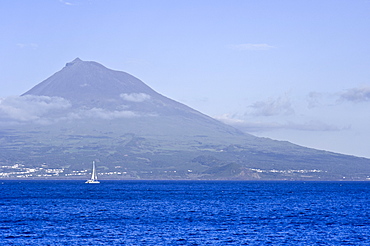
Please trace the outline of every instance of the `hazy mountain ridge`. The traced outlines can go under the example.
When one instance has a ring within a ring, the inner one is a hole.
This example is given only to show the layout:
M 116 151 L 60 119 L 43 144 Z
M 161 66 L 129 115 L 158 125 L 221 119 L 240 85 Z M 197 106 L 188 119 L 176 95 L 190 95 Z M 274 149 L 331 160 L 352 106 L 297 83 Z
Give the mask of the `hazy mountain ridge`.
M 255 137 L 224 124 L 189 107 L 159 94 L 138 79 L 126 73 L 108 69 L 96 62 L 85 62 L 77 58 L 68 64 L 61 70 L 23 94 L 20 98 L 1 102 L 8 103 L 7 111 L 8 118 L 20 121 L 17 125 L 7 123 L 3 116 L 0 141 L 0 161 L 7 166 L 18 162 L 26 167 L 52 167 L 63 169 L 64 174 L 89 169 L 92 161 L 96 159 L 101 178 L 138 179 L 259 179 L 320 180 L 368 180 L 370 172 L 370 160 L 301 147 L 290 143 Z

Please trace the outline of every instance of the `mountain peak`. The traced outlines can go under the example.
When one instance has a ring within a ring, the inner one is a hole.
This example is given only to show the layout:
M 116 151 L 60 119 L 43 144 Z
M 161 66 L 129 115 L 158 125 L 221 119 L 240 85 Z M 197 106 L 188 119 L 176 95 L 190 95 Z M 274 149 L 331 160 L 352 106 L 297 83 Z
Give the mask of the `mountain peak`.
M 76 58 L 72 61 L 68 63 L 66 63 L 66 67 L 69 66 L 73 65 L 77 63 L 84 62 L 79 58 L 78 57 Z
M 211 118 L 200 113 L 184 105 L 159 94 L 139 79 L 125 72 L 117 71 L 109 69 L 98 63 L 93 61 L 86 61 L 76 58 L 71 62 L 67 63 L 65 67 L 31 89 L 22 95 L 32 95 L 39 96 L 60 97 L 66 99 L 76 108 L 97 108 L 113 110 L 129 109 L 136 112 L 142 112 L 154 114 L 197 114 L 210 120 Z
M 107 103 L 111 105 L 122 100 L 121 94 L 146 94 L 153 98 L 158 96 L 158 94 L 140 80 L 133 76 L 124 72 L 111 70 L 96 62 L 90 61 L 83 61 L 79 58 L 77 58 L 72 61 L 67 63 L 65 67 L 61 70 L 37 85 L 22 95 L 53 96 L 61 97 L 79 105 L 92 106 L 98 106 L 96 105 L 91 105 L 92 102 L 99 102 L 103 104 Z

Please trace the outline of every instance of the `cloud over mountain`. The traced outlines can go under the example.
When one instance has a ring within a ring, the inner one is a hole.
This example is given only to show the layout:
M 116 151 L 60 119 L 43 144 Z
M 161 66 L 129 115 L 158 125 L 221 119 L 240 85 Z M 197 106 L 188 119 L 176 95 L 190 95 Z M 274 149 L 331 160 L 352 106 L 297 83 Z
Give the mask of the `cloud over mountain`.
M 24 96 L 14 96 L 0 99 L 0 121 L 5 122 L 33 123 L 42 124 L 48 124 L 66 120 L 87 119 L 91 118 L 109 120 L 123 118 L 131 118 L 149 115 L 128 110 L 126 110 L 123 106 L 122 109 L 112 110 L 94 107 L 92 108 L 84 108 L 72 109 L 72 104 L 66 99 L 58 97 L 26 95 Z
M 142 102 L 150 99 L 151 98 L 150 95 L 143 93 L 134 93 L 126 94 L 128 93 L 124 93 L 120 94 L 120 96 L 121 98 L 127 101 L 134 102 Z
M 140 116 L 139 114 L 132 111 L 124 110 L 113 110 L 113 111 L 100 108 L 94 108 L 90 109 L 82 109 L 76 112 L 69 114 L 68 113 L 68 118 L 71 119 L 76 118 L 74 119 L 94 118 L 98 118 L 108 120 L 116 119 L 121 118 L 131 118 Z
M 71 103 L 67 100 L 60 97 L 39 96 L 29 95 L 24 96 L 17 96 L 0 99 L 0 119 L 4 119 L 20 121 L 39 121 L 46 114 L 52 112 L 59 111 L 67 109 L 71 107 Z

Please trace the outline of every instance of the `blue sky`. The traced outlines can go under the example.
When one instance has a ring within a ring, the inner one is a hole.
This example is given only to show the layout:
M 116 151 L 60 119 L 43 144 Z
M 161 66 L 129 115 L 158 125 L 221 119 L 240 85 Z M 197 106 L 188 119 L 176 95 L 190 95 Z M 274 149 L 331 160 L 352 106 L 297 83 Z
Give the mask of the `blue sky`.
M 21 94 L 59 70 L 68 62 L 78 57 L 84 60 L 96 61 L 112 69 L 124 71 L 137 77 L 160 93 L 194 108 L 204 113 L 255 135 L 288 141 L 305 146 L 359 156 L 370 157 L 370 113 L 370 0 L 318 0 L 296 1 L 254 0 L 202 1 L 112 0 L 16 0 L 0 2 L 0 48 L 1 52 L 0 61 L 0 99 Z

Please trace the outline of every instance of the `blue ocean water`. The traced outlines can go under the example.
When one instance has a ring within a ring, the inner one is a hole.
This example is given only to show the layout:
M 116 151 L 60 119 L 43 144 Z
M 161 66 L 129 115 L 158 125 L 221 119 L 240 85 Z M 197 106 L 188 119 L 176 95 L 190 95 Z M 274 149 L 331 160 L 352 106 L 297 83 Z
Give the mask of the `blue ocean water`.
M 84 184 L 84 181 L 0 181 L 0 245 L 7 245 L 270 245 L 370 245 L 370 183 L 364 182 L 253 182 L 211 181 L 103 181 L 99 184 Z

